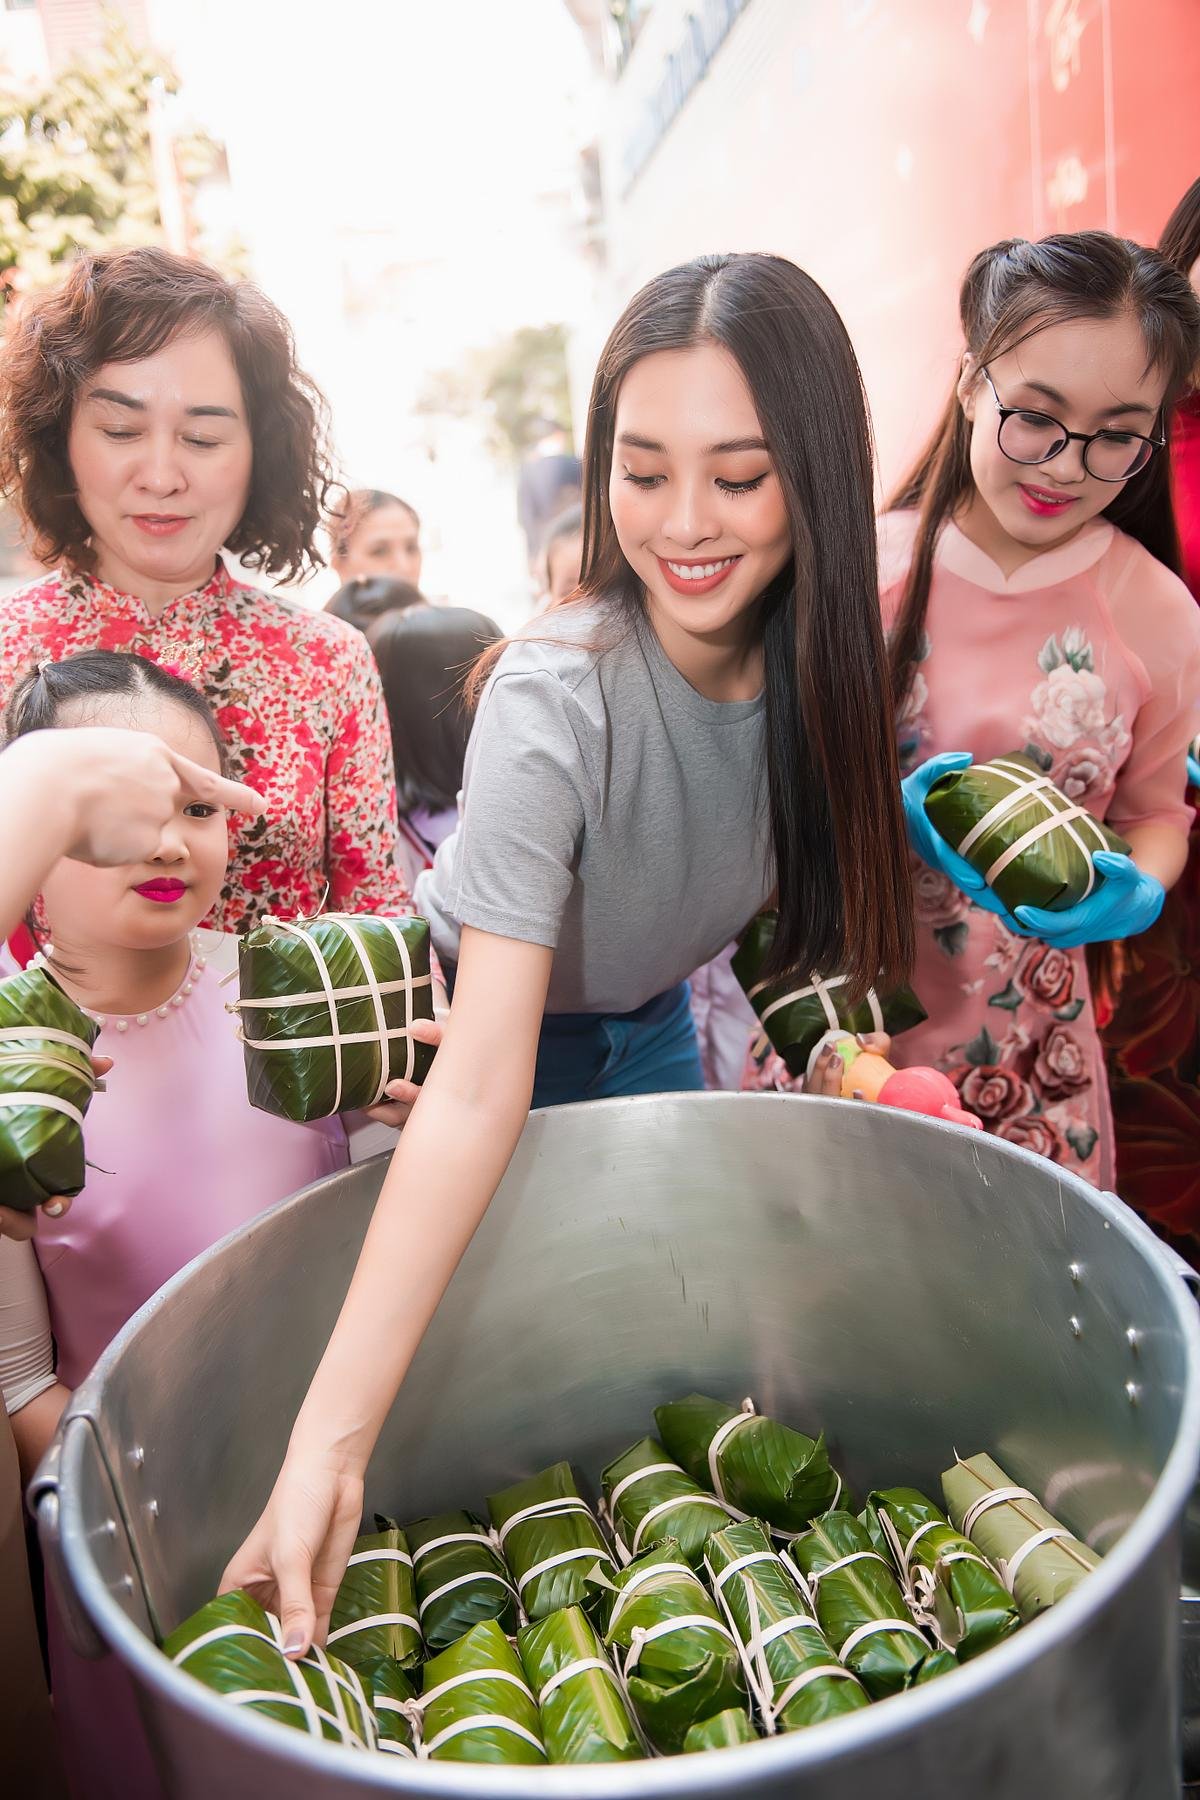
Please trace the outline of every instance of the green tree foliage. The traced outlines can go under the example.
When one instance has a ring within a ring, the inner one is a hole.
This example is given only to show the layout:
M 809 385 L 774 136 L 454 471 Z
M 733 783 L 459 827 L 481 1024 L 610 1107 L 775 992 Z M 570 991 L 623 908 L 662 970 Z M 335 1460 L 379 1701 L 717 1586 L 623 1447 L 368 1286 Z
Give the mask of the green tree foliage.
M 537 420 L 549 417 L 570 429 L 571 416 L 564 326 L 559 323 L 534 327 L 522 327 L 489 349 L 471 351 L 457 367 L 435 373 L 427 381 L 417 409 L 427 416 L 477 417 L 482 413 L 490 419 L 493 448 L 503 461 L 518 463 L 535 440 Z
M 169 100 L 178 86 L 172 69 L 162 59 L 134 44 L 123 24 L 114 18 L 100 47 L 60 71 L 42 92 L 0 81 L 0 302 L 12 291 L 34 289 L 52 279 L 56 267 L 80 250 L 161 242 L 163 233 L 154 174 L 151 137 L 151 106 Z M 185 191 L 213 169 L 221 153 L 208 140 L 194 134 L 174 139 L 175 156 Z

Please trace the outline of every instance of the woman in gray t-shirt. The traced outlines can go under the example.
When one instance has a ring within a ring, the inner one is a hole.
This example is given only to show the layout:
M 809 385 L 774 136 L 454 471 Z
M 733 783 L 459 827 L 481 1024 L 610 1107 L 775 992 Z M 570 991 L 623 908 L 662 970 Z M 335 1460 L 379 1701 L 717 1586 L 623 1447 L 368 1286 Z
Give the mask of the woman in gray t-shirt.
M 468 754 L 459 827 L 418 889 L 441 955 L 458 970 L 453 1005 L 439 1054 L 392 1161 L 345 1306 L 297 1421 L 285 1465 L 265 1514 L 225 1574 L 277 1608 L 297 1650 L 323 1626 L 358 1527 L 365 1462 L 423 1331 L 512 1154 L 535 1086 L 552 1099 L 699 1084 L 681 982 L 739 932 L 773 891 L 780 916 L 775 949 L 780 968 L 845 972 L 860 987 L 904 975 L 912 948 L 911 898 L 876 580 L 870 439 L 858 368 L 842 323 L 824 293 L 794 265 L 773 256 L 706 257 L 654 279 L 630 303 L 601 354 L 585 449 L 583 574 L 578 595 L 497 656 L 484 690 Z

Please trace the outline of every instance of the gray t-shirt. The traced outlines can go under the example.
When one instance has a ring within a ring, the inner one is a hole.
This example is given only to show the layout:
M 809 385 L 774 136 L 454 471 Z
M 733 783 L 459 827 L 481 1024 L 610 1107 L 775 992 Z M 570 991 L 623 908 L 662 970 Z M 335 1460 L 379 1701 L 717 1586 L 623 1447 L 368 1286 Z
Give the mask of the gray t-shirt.
M 674 667 L 646 622 L 630 625 L 601 607 L 569 607 L 528 627 L 554 642 L 521 639 L 506 648 L 481 698 L 466 757 L 458 827 L 417 882 L 417 907 L 428 918 L 439 957 L 456 962 L 461 925 L 555 948 L 547 1012 L 624 1013 L 670 988 L 718 953 L 763 906 L 772 888 L 763 754 L 763 698 L 722 704 L 701 696 Z

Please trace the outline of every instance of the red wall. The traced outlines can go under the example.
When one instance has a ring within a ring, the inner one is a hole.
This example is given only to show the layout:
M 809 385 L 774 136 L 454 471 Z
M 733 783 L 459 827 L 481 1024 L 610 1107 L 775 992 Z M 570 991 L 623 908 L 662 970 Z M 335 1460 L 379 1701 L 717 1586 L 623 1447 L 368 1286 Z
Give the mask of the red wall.
M 847 315 L 872 395 L 884 478 L 891 480 L 920 440 L 948 387 L 957 337 L 955 302 L 960 275 L 975 249 L 1004 236 L 1099 227 L 1152 243 L 1184 188 L 1200 174 L 1200 4 L 1193 0 L 977 0 L 908 0 L 867 17 L 852 56 L 859 68 L 820 69 L 827 110 L 844 118 L 831 164 L 834 188 L 884 191 L 860 226 L 850 223 L 850 243 L 820 257 L 829 286 Z M 856 91 L 865 102 L 850 131 L 839 96 Z M 837 244 L 836 206 L 829 208 L 824 228 Z M 969 31 L 972 10 L 984 26 L 981 43 Z

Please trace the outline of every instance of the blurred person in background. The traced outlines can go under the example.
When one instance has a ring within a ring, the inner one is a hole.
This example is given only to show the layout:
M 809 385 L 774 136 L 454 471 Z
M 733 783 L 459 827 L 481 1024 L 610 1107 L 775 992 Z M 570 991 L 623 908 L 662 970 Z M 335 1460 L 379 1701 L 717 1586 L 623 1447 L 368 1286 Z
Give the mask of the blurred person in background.
M 552 606 L 563 600 L 577 588 L 580 579 L 583 545 L 582 506 L 577 504 L 564 509 L 548 526 L 544 539 L 541 574 L 544 591 L 542 606 Z
M 423 557 L 420 539 L 421 521 L 414 508 L 394 494 L 379 489 L 358 489 L 346 493 L 341 503 L 329 516 L 328 524 L 332 545 L 331 564 L 342 582 L 375 577 L 387 577 L 419 586 Z
M 534 566 L 545 545 L 548 526 L 568 505 L 582 501 L 582 463 L 571 450 L 566 427 L 557 421 L 543 418 L 536 422 L 533 448 L 521 465 L 518 478 L 517 505 L 519 521 L 525 536 L 530 564 Z
M 388 612 L 366 629 L 379 666 L 391 727 L 394 759 L 396 763 L 401 852 L 410 886 L 422 870 L 431 868 L 438 847 L 457 825 L 457 803 L 471 721 L 462 691 L 464 678 L 480 653 L 500 638 L 499 628 L 486 616 L 467 609 L 427 607 Z
M 1109 1013 L 1103 1032 L 1115 1121 L 1116 1185 L 1123 1198 L 1136 1207 L 1194 1263 L 1200 1265 L 1200 1220 L 1195 1207 L 1195 1179 L 1200 1153 L 1200 828 L 1193 816 L 1187 865 L 1178 883 L 1169 891 L 1159 920 L 1142 936 L 1090 958 L 1100 1014 Z M 1171 485 L 1180 551 L 1181 572 L 1195 599 L 1200 602 L 1200 369 L 1176 406 L 1170 433 Z M 1200 181 L 1192 182 L 1171 214 L 1159 242 L 1159 251 L 1200 293 Z M 1200 785 L 1194 759 L 1189 765 L 1193 805 Z
M 364 632 L 387 614 L 429 604 L 425 595 L 411 582 L 385 577 L 353 578 L 338 589 L 326 604 L 324 611 Z
M 80 255 L 59 287 L 26 304 L 7 338 L 0 376 L 0 488 L 20 509 L 39 560 L 58 567 L 0 601 L 0 690 L 9 691 L 30 665 L 91 649 L 128 650 L 185 673 L 202 690 L 229 747 L 231 772 L 263 794 L 267 811 L 239 833 L 209 925 L 242 931 L 267 912 L 287 919 L 321 909 L 399 912 L 411 903 L 396 861 L 395 803 L 386 715 L 375 662 L 360 634 L 277 593 L 250 588 L 231 574 L 220 554 L 225 547 L 252 567 L 291 581 L 320 563 L 314 544 L 329 483 L 324 399 L 296 364 L 290 326 L 258 288 L 159 248 Z

